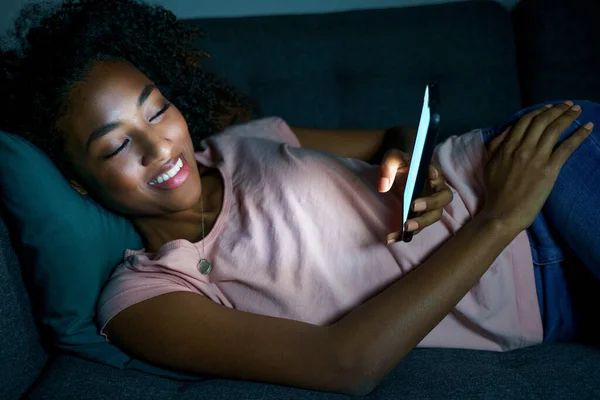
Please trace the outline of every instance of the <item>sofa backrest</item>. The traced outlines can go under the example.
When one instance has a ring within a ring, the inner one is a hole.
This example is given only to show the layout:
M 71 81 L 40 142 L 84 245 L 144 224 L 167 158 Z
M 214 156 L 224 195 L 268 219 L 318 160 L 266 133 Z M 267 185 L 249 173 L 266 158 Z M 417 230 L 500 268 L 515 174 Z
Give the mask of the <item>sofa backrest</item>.
M 600 8 L 600 2 L 596 0 L 574 0 L 570 1 L 552 0 L 521 0 L 513 10 L 513 19 L 521 83 L 522 97 L 526 106 L 561 99 L 600 101 L 600 37 L 596 26 Z
M 43 347 L 32 315 L 30 303 L 23 281 L 22 275 L 17 258 L 10 243 L 9 232 L 0 214 L 0 399 L 8 399 L 19 398 L 37 378 L 48 360 L 48 356 Z
M 418 125 L 425 84 L 431 79 L 438 80 L 441 94 L 441 138 L 494 123 L 520 109 L 521 105 L 512 26 L 508 11 L 494 1 L 468 1 L 460 3 L 378 10 L 365 10 L 328 14 L 273 16 L 214 19 L 192 19 L 189 23 L 205 31 L 206 36 L 198 44 L 212 55 L 208 67 L 238 86 L 258 101 L 264 115 L 279 115 L 291 125 L 322 128 L 383 128 L 396 125 Z

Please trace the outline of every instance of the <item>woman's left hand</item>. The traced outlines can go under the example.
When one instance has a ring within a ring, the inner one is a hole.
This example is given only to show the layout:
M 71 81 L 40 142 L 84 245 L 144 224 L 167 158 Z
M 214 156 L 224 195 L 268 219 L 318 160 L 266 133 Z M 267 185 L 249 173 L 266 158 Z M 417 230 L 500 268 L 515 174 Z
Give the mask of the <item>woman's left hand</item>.
M 429 171 L 426 188 L 426 196 L 415 200 L 411 207 L 411 209 L 417 212 L 421 212 L 420 216 L 412 219 L 408 220 L 404 229 L 407 231 L 413 231 L 417 234 L 426 227 L 440 220 L 444 207 L 450 203 L 453 199 L 453 193 L 447 185 L 443 177 L 441 168 L 437 162 L 432 160 Z M 402 151 L 393 148 L 386 153 L 380 166 L 379 179 L 379 191 L 383 193 L 389 191 L 398 176 L 406 178 L 410 164 L 410 156 Z

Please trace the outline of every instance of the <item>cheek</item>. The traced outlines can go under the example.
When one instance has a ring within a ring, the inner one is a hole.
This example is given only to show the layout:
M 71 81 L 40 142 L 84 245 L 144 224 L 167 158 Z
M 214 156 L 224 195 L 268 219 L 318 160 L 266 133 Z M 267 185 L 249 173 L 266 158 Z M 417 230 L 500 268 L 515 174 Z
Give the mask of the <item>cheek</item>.
M 178 109 L 175 109 L 172 117 L 168 121 L 167 125 L 167 129 L 170 137 L 176 137 L 179 139 L 187 140 L 191 141 L 187 124 L 183 116 Z
M 133 161 L 121 163 L 108 169 L 101 178 L 104 187 L 109 197 L 128 197 L 140 191 L 140 186 L 143 181 L 142 170 L 138 163 Z

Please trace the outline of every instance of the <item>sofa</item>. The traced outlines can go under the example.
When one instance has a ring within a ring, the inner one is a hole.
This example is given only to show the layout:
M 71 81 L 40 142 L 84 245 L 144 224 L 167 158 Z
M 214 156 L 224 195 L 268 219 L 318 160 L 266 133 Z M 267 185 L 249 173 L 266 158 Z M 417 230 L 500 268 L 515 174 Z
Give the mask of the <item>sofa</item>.
M 596 0 L 523 0 L 512 12 L 493 1 L 471 1 L 424 6 L 318 14 L 187 20 L 207 33 L 201 44 L 212 56 L 208 66 L 258 100 L 263 115 L 280 115 L 292 125 L 325 128 L 371 128 L 417 124 L 425 82 L 434 79 L 440 83 L 442 110 L 441 139 L 494 123 L 522 107 L 556 99 L 581 99 L 600 101 L 600 34 L 594 27 L 600 8 Z M 30 302 L 26 275 L 12 243 L 11 225 L 0 217 L 0 399 L 209 399 L 213 400 L 280 399 L 343 399 L 351 396 L 312 391 L 267 384 L 206 377 L 193 381 L 171 379 L 133 370 L 117 368 L 58 351 L 48 346 L 38 325 L 35 303 Z M 546 344 L 504 353 L 453 349 L 415 349 L 396 366 L 367 399 L 592 399 L 600 397 L 600 332 L 591 333 L 570 344 Z M 597 321 L 599 300 L 595 284 L 587 281 L 582 303 L 590 304 L 588 321 Z M 574 272 L 582 268 L 573 263 Z

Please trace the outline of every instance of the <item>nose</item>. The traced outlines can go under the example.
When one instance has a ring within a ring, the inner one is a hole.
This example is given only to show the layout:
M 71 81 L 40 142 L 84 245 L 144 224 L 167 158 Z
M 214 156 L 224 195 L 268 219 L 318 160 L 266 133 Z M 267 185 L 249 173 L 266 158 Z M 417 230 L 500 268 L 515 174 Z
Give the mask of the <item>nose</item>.
M 142 146 L 142 166 L 148 166 L 158 160 L 167 160 L 171 158 L 172 154 L 172 142 L 164 135 L 157 131 L 147 131 L 142 136 L 140 141 Z

